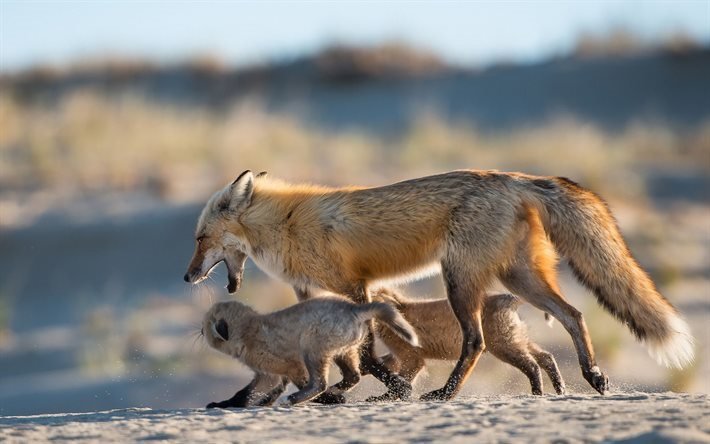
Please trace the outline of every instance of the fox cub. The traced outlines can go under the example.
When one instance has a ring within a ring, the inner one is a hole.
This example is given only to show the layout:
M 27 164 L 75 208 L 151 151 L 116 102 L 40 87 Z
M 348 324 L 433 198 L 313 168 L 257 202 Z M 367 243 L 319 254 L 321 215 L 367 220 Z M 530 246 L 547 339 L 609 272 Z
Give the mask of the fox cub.
M 383 359 L 386 366 L 412 383 L 425 365 L 425 359 L 448 360 L 456 360 L 459 356 L 462 344 L 462 333 L 447 299 L 418 301 L 409 299 L 390 289 L 381 289 L 373 292 L 373 300 L 387 303 L 395 307 L 414 328 L 420 341 L 419 347 L 415 347 L 402 340 L 385 324 L 376 322 L 376 336 L 381 339 L 391 352 Z M 528 338 L 526 324 L 518 317 L 517 309 L 522 301 L 515 296 L 508 294 L 497 294 L 486 297 L 483 308 L 482 325 L 487 351 L 499 359 L 517 368 L 529 378 L 533 395 L 542 395 L 543 387 L 540 366 L 549 375 L 557 394 L 565 394 L 565 385 L 553 355 L 540 347 Z M 390 394 L 385 394 L 380 399 L 387 399 Z
M 387 327 L 391 335 L 396 336 L 409 347 L 416 347 L 419 341 L 413 328 L 392 305 L 380 302 L 356 304 L 342 297 L 328 296 L 315 298 L 269 314 L 260 314 L 242 303 L 234 301 L 216 303 L 205 314 L 202 325 L 202 333 L 210 346 L 221 352 L 237 358 L 255 372 L 254 390 L 245 398 L 239 392 L 229 400 L 208 404 L 208 408 L 244 407 L 251 405 L 271 405 L 281 394 L 290 380 L 300 390 L 288 396 L 284 404 L 291 405 L 305 402 L 320 396 L 340 396 L 360 381 L 359 349 L 368 334 L 368 322 L 373 319 L 380 325 Z M 331 362 L 335 362 L 343 374 L 342 380 L 326 390 L 328 371 Z

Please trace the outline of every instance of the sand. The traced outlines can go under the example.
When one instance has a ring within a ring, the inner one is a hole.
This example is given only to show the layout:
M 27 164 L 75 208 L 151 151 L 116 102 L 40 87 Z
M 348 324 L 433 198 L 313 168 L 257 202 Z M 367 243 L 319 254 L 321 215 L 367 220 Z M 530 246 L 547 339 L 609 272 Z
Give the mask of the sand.
M 630 392 L 613 394 L 604 397 L 591 395 L 549 396 L 513 396 L 473 397 L 443 403 L 407 402 L 372 404 L 362 402 L 337 406 L 306 405 L 287 408 L 283 407 L 224 410 L 187 409 L 181 410 L 125 409 L 91 413 L 0 417 L 0 441 L 16 442 L 57 441 L 113 441 L 138 440 L 264 442 L 405 442 L 422 441 L 455 442 L 594 442 L 603 441 L 644 442 L 710 442 L 710 399 L 707 395 L 691 394 Z

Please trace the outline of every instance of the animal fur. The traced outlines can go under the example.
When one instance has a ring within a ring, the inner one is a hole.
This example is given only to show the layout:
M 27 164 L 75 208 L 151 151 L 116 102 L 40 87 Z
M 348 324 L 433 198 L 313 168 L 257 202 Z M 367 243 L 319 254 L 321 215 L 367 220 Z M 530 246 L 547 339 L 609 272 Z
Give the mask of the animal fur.
M 373 300 L 387 303 L 395 307 L 414 328 L 420 341 L 420 347 L 414 347 L 399 338 L 387 325 L 377 322 L 375 328 L 377 337 L 381 339 L 391 353 L 384 358 L 385 365 L 411 382 L 416 378 L 423 368 L 426 360 L 458 360 L 462 342 L 462 335 L 454 314 L 447 299 L 425 300 L 412 300 L 391 289 L 378 289 L 372 293 Z M 482 325 L 487 351 L 500 360 L 517 368 L 529 379 L 532 393 L 537 396 L 543 394 L 543 386 L 541 368 L 548 374 L 557 394 L 565 394 L 565 385 L 553 355 L 539 346 L 528 337 L 527 327 L 518 315 L 517 310 L 522 301 L 509 293 L 486 296 L 482 314 Z M 388 399 L 392 396 L 386 393 L 380 399 Z
M 442 270 L 450 304 L 461 327 L 463 339 L 459 358 L 444 388 L 425 395 L 423 399 L 449 399 L 457 393 L 485 348 L 481 320 L 485 290 L 496 277 L 512 292 L 559 320 L 573 338 L 583 376 L 600 394 L 608 390 L 608 378 L 598 368 L 587 329 L 581 313 L 565 301 L 556 282 L 555 249 L 566 258 L 582 284 L 592 290 L 601 305 L 625 324 L 662 364 L 681 368 L 693 359 L 693 340 L 687 325 L 675 309 L 661 294 L 631 255 L 606 204 L 596 195 L 565 178 L 532 176 L 523 174 L 468 170 L 445 173 L 372 188 L 330 188 L 307 185 L 294 185 L 266 177 L 255 178 L 248 170 L 209 199 L 201 215 L 196 228 L 197 247 L 185 278 L 190 283 L 203 279 L 216 262 L 227 259 L 226 253 L 234 249 L 246 252 L 264 271 L 292 285 L 303 298 L 316 288 L 345 295 L 358 304 L 370 301 L 369 288 L 389 282 L 412 280 Z M 372 347 L 368 344 L 368 368 L 384 381 L 395 381 L 371 358 Z
M 343 380 L 328 390 L 331 395 L 339 395 L 353 387 L 360 379 L 358 351 L 367 334 L 367 322 L 374 319 L 390 328 L 393 333 L 412 346 L 417 346 L 418 340 L 413 328 L 392 306 L 384 303 L 355 304 L 343 298 L 333 296 L 312 299 L 273 313 L 261 315 L 238 301 L 222 302 L 213 305 L 204 317 L 202 331 L 208 344 L 217 350 L 238 359 L 253 370 L 257 376 L 253 382 L 254 386 L 249 396 L 243 397 L 239 392 L 231 399 L 211 404 L 207 407 L 241 407 L 251 405 L 268 405 L 274 402 L 285 388 L 288 381 L 293 382 L 300 390 L 288 396 L 286 404 L 296 404 L 308 401 L 325 392 L 329 366 L 334 359 L 343 371 Z M 271 380 L 273 385 L 264 384 Z

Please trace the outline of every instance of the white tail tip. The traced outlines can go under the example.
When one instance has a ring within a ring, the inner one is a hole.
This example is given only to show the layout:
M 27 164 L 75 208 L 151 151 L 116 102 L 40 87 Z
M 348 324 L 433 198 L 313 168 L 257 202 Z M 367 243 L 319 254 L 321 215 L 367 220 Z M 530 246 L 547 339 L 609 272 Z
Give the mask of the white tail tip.
M 649 353 L 658 363 L 667 367 L 682 369 L 694 361 L 694 340 L 687 323 L 680 317 L 676 313 L 669 315 L 667 324 L 672 333 L 661 341 L 657 342 L 648 342 L 647 345 Z

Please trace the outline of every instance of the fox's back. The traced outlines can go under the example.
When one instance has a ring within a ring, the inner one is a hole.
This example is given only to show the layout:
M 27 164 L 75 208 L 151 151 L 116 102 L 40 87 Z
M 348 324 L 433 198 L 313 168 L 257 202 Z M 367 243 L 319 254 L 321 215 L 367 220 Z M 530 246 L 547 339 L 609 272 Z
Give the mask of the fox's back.
M 385 278 L 423 269 L 439 261 L 454 217 L 463 209 L 468 209 L 469 213 L 488 214 L 493 218 L 490 202 L 492 194 L 506 193 L 506 179 L 495 173 L 466 171 L 457 171 L 448 173 L 409 180 L 379 187 L 336 191 L 323 195 L 313 203 L 320 218 L 318 222 L 325 228 L 332 246 L 349 269 L 356 271 L 361 279 Z
M 357 315 L 355 304 L 340 296 L 323 296 L 304 301 L 276 312 L 263 316 L 263 322 L 275 331 L 279 331 L 279 336 L 288 337 L 288 342 L 302 346 L 302 341 L 321 341 L 324 347 L 336 347 L 351 345 L 355 341 L 359 341 L 364 331 L 364 325 Z

